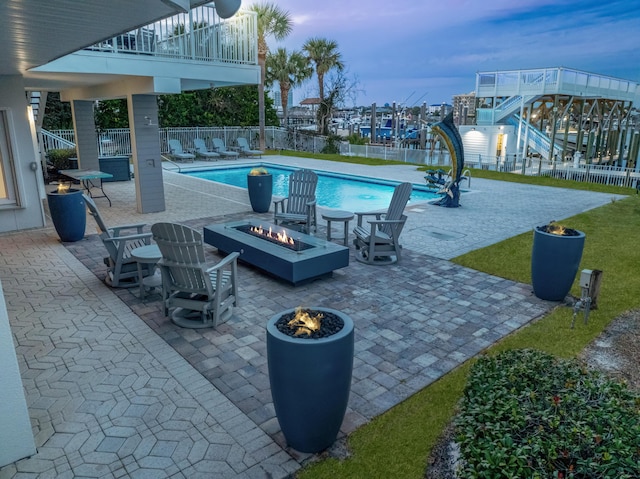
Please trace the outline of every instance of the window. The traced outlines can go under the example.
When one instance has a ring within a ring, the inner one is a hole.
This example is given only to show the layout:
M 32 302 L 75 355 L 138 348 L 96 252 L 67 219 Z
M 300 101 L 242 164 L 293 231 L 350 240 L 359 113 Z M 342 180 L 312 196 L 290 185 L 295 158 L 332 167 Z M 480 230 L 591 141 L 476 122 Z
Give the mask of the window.
M 19 201 L 16 184 L 15 166 L 12 146 L 11 145 L 11 131 L 10 110 L 0 108 L 0 208 L 8 206 L 15 206 L 19 205 Z

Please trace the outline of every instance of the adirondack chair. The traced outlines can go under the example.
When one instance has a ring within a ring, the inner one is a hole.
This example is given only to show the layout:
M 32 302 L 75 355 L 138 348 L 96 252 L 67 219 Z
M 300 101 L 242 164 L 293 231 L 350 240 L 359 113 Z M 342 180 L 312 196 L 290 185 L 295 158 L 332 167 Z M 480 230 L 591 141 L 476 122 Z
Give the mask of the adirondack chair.
M 289 196 L 278 200 L 274 200 L 274 223 L 295 224 L 301 226 L 304 232 L 309 233 L 311 229 L 316 230 L 317 224 L 316 197 L 315 193 L 318 180 L 317 174 L 311 170 L 305 169 L 294 171 L 289 177 Z
M 356 259 L 367 264 L 391 264 L 400 260 L 401 254 L 401 246 L 398 241 L 407 218 L 403 213 L 405 207 L 409 199 L 412 189 L 412 183 L 403 183 L 395 187 L 393 195 L 386 213 L 376 212 L 360 213 L 356 212 L 357 220 L 357 225 L 354 229 L 355 238 L 354 243 L 356 250 Z M 367 220 L 368 226 L 363 224 L 363 219 L 372 216 L 376 218 Z
M 113 287 L 133 287 L 138 286 L 138 277 L 137 262 L 131 257 L 130 253 L 133 249 L 151 244 L 152 233 L 143 231 L 145 224 L 135 224 L 107 227 L 95 203 L 92 198 L 85 194 L 83 196 L 89 213 L 96 222 L 100 237 L 109 255 L 103 259 L 108 268 L 104 283 Z M 153 274 L 153 264 L 141 264 L 143 277 Z
M 194 144 L 196 157 L 202 157 L 208 160 L 217 160 L 222 156 L 218 153 L 213 151 L 209 151 L 206 145 L 204 140 L 199 138 L 195 138 L 193 142 Z
M 238 137 L 236 140 L 240 153 L 247 156 L 256 156 L 260 157 L 265 153 L 260 150 L 251 149 L 251 148 L 246 138 L 242 137 Z
M 195 155 L 184 151 L 181 144 L 179 140 L 174 139 L 170 139 L 169 144 L 170 154 L 173 159 L 180 161 L 192 161 L 195 159 Z
M 225 157 L 237 159 L 239 157 L 239 153 L 235 151 L 228 150 L 222 139 L 218 138 L 213 138 L 212 141 L 217 153 Z
M 169 223 L 156 223 L 152 227 L 153 238 L 162 253 L 162 258 L 158 263 L 162 277 L 162 294 L 165 316 L 171 315 L 171 320 L 178 325 L 187 328 L 201 328 L 214 327 L 232 317 L 233 307 L 238 305 L 237 277 L 237 259 L 240 253 L 234 252 L 226 256 L 223 260 L 212 266 L 207 266 L 201 233 L 184 225 Z

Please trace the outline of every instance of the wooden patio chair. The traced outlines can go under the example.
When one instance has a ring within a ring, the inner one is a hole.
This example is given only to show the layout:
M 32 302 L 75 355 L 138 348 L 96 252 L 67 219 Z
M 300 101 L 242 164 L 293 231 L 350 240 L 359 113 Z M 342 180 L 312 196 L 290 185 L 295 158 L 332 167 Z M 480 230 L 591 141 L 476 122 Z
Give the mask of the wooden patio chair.
M 412 191 L 412 183 L 403 183 L 396 186 L 388 208 L 386 212 L 354 213 L 357 217 L 357 225 L 354 229 L 355 238 L 354 243 L 356 250 L 356 259 L 361 262 L 377 265 L 382 264 L 391 264 L 400 260 L 401 254 L 401 246 L 399 242 L 399 238 L 407 218 L 403 213 Z M 368 219 L 369 226 L 363 224 L 363 219 L 371 215 L 376 219 Z
M 158 263 L 162 277 L 162 293 L 165 316 L 171 315 L 171 320 L 180 326 L 188 328 L 201 328 L 214 327 L 232 317 L 233 307 L 238 305 L 237 277 L 237 259 L 240 253 L 234 252 L 226 256 L 223 260 L 212 266 L 207 266 L 201 233 L 184 225 L 169 223 L 156 223 L 152 227 L 153 238 L 162 253 L 162 258 Z
M 170 139 L 169 144 L 170 154 L 173 159 L 180 161 L 192 161 L 195 159 L 195 155 L 184 151 L 181 144 L 179 140 L 175 139 Z
M 311 170 L 305 169 L 301 169 L 293 172 L 289 177 L 289 191 L 287 197 L 274 201 L 274 222 L 276 225 L 280 222 L 286 224 L 293 224 L 301 226 L 305 233 L 309 233 L 311 229 L 316 230 L 317 226 L 316 195 L 316 190 L 318 179 L 317 174 Z
M 214 151 L 209 151 L 204 140 L 199 138 L 193 140 L 195 151 L 196 157 L 202 157 L 208 160 L 218 160 L 221 156 L 220 154 Z
M 99 235 L 109 255 L 103 259 L 108 268 L 104 283 L 113 287 L 138 287 L 138 277 L 137 262 L 131 257 L 130 253 L 133 249 L 151 244 L 152 233 L 143 231 L 145 224 L 135 224 L 107 227 L 93 199 L 84 193 L 83 196 L 89 213 L 96 221 Z M 153 273 L 153 264 L 142 264 L 143 278 Z

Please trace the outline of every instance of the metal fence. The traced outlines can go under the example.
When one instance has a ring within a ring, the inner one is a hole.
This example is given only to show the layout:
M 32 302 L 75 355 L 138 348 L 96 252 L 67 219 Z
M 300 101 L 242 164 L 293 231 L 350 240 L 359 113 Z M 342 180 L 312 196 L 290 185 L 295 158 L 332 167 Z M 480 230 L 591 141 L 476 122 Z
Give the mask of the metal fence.
M 531 176 L 546 176 L 562 179 L 634 188 L 640 186 L 640 170 L 607 165 L 554 161 L 536 158 L 522 158 L 515 155 L 509 156 L 474 156 L 465 157 L 465 168 L 471 168 L 516 173 Z M 162 155 L 169 155 L 168 139 L 179 139 L 184 149 L 194 149 L 193 140 L 197 138 L 203 139 L 209 148 L 213 147 L 211 140 L 220 137 L 228 148 L 235 147 L 237 138 L 244 136 L 254 150 L 259 145 L 259 129 L 255 127 L 194 127 L 192 128 L 164 128 L 159 130 L 159 140 Z M 346 142 L 339 142 L 339 153 L 344 156 L 374 158 L 398 161 L 411 164 L 431 166 L 447 170 L 451 168 L 451 159 L 447 150 L 423 150 L 374 145 L 353 145 Z M 321 153 L 329 142 L 328 138 L 303 130 L 293 130 L 269 126 L 265 131 L 266 148 L 270 150 L 288 150 L 315 153 Z M 131 146 L 129 129 L 110 129 L 98 133 L 98 148 L 100 156 L 131 155 Z M 45 149 L 75 147 L 74 130 L 61 130 L 49 132 L 43 130 L 43 142 Z
M 194 148 L 193 140 L 197 138 L 203 139 L 209 148 L 213 146 L 211 141 L 214 137 L 221 139 L 227 147 L 235 147 L 237 138 L 244 137 L 255 150 L 259 145 L 259 129 L 255 127 L 191 127 L 187 128 L 163 128 L 159 130 L 160 151 L 164 155 L 169 154 L 168 139 L 178 139 L 186 150 Z M 322 151 L 327 144 L 327 138 L 304 130 L 291 130 L 275 127 L 266 127 L 265 132 L 266 148 L 272 150 L 288 150 L 318 153 Z M 108 129 L 100 132 L 97 137 L 99 156 L 132 155 L 129 129 Z M 75 148 L 74 130 L 60 130 L 50 131 L 42 130 L 43 144 L 45 152 L 53 148 Z

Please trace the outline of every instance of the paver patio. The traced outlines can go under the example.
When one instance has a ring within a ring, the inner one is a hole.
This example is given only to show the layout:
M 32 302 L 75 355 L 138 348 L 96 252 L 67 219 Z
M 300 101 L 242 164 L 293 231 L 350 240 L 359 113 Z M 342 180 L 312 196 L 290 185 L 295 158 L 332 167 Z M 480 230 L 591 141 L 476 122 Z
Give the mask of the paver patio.
M 512 331 L 533 320 L 554 305 L 534 298 L 530 286 L 497 278 L 449 263 L 451 257 L 527 230 L 552 219 L 561 219 L 610 201 L 611 195 L 473 180 L 472 193 L 463 198 L 463 208 L 447 209 L 424 205 L 409 205 L 409 221 L 403 234 L 404 254 L 400 264 L 382 267 L 363 265 L 352 259 L 350 266 L 335 272 L 333 277 L 294 288 L 243 265 L 240 269 L 240 304 L 231 320 L 212 331 L 180 329 L 162 315 L 158 294 L 139 301 L 136 290 L 110 289 L 102 283 L 104 248 L 95 234 L 93 220 L 89 218 L 86 239 L 62 246 L 52 229 L 0 235 L 0 272 L 39 454 L 0 469 L 0 477 L 286 477 L 310 457 L 286 448 L 273 412 L 266 369 L 265 323 L 276 312 L 300 305 L 330 307 L 344 311 L 355 321 L 356 351 L 351 396 L 342 434 L 346 434 L 388 409 Z M 270 219 L 270 215 L 250 213 L 247 191 L 165 173 L 166 212 L 141 216 L 133 211 L 133 184 L 128 182 L 107 185 L 115 206 L 98 205 L 109 224 L 164 221 L 182 222 L 200 228 L 206 224 L 250 217 Z M 283 157 L 268 157 L 269 161 L 376 176 L 420 183 L 423 175 L 410 166 L 374 168 Z M 218 258 L 214 248 L 206 247 L 212 259 Z

